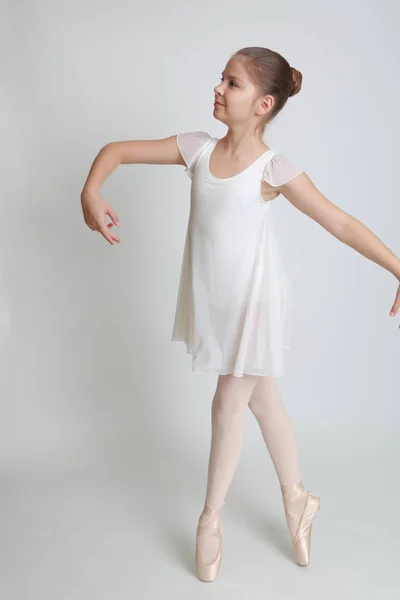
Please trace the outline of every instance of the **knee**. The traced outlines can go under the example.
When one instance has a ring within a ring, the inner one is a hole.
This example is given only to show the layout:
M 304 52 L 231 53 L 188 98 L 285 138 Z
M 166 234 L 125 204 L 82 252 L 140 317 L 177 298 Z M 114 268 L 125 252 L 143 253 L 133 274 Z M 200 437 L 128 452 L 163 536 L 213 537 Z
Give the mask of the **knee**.
M 215 415 L 222 419 L 226 418 L 226 419 L 234 417 L 244 412 L 244 409 L 248 406 L 249 398 L 251 394 L 251 390 L 243 388 L 243 384 L 237 377 L 229 376 L 223 376 L 225 377 L 220 377 L 213 400 L 212 408 L 214 417 Z
M 216 393 L 213 400 L 212 407 L 212 416 L 213 420 L 221 424 L 225 423 L 229 423 L 236 419 L 241 418 L 244 412 L 244 405 L 242 401 L 226 395 Z
M 254 415 L 255 416 L 261 415 L 265 409 L 267 405 L 267 398 L 263 397 L 256 396 L 256 397 L 250 399 L 249 403 L 249 407 L 251 411 Z
M 266 409 L 270 409 L 274 403 L 279 402 L 279 392 L 274 378 L 270 377 L 263 377 L 257 387 L 249 402 L 249 408 L 255 415 L 262 414 Z

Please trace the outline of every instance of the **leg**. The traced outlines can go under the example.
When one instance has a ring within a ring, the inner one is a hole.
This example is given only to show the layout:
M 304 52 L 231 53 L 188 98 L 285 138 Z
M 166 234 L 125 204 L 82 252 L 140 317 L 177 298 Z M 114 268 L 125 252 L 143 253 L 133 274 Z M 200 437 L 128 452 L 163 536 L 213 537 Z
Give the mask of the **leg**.
M 275 377 L 259 377 L 259 381 L 253 392 L 249 402 L 249 407 L 257 420 L 281 485 L 288 484 L 293 484 L 301 481 L 301 476 L 298 452 L 293 426 L 288 413 L 280 398 Z
M 293 426 L 288 413 L 280 398 L 275 378 L 271 377 L 260 377 L 249 402 L 249 407 L 257 420 L 280 482 L 285 511 L 286 519 L 299 564 L 304 565 L 309 563 L 311 526 L 312 517 L 319 508 L 319 498 L 307 492 L 302 484 L 297 446 Z M 308 519 L 309 525 L 303 527 Z M 297 534 L 303 537 L 299 540 Z
M 197 550 L 200 561 L 204 564 L 209 563 L 217 554 L 220 541 L 219 536 L 211 533 L 218 526 L 221 510 L 241 453 L 244 423 L 244 413 L 259 377 L 245 374 L 241 378 L 229 374 L 219 376 L 215 393 L 213 398 L 211 415 L 212 421 L 211 445 L 209 458 L 207 488 L 204 508 L 199 520 L 199 524 L 207 534 L 198 537 Z M 215 578 L 215 573 L 210 570 L 211 576 Z
M 218 381 L 212 404 L 212 429 L 205 508 L 221 509 L 228 489 L 234 474 L 241 453 L 244 423 L 244 412 L 247 407 L 252 394 L 257 382 L 258 377 L 246 374 L 241 377 L 235 377 L 231 375 L 220 375 Z

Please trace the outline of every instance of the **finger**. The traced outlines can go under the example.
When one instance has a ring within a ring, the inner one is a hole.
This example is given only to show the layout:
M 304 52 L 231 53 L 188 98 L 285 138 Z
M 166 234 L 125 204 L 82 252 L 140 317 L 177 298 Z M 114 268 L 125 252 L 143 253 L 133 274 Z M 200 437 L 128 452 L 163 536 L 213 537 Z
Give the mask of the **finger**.
M 99 231 L 107 241 L 111 244 L 115 243 L 114 242 L 112 238 L 112 235 L 109 231 L 106 225 L 104 224 L 99 224 Z
M 114 240 L 118 242 L 120 241 L 120 239 L 115 233 L 111 232 L 109 233 L 111 234 L 109 234 L 113 240 Z
M 400 286 L 399 284 L 397 291 L 394 303 L 393 304 L 390 312 L 390 316 L 394 316 L 398 311 L 400 307 Z
M 110 233 L 111 236 L 113 240 L 119 243 L 120 243 L 120 238 L 113 233 Z M 110 223 L 106 225 L 109 229 L 110 230 L 114 225 L 114 223 Z
M 119 224 L 118 216 L 117 215 L 114 209 L 110 206 L 106 208 L 108 209 L 107 210 L 106 214 L 108 214 L 112 220 L 114 224 L 118 226 Z
M 391 310 L 391 314 L 392 316 L 397 313 L 400 307 L 400 294 L 398 293 L 396 297 Z

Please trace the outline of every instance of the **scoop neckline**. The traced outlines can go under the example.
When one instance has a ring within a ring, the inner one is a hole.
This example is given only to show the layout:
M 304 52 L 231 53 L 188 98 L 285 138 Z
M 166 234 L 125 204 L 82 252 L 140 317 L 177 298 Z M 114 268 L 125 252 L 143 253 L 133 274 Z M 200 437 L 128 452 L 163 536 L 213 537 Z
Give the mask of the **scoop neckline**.
M 263 153 L 257 158 L 247 167 L 243 170 L 235 175 L 230 177 L 221 178 L 213 175 L 210 170 L 210 161 L 212 153 L 216 145 L 220 138 L 215 138 L 211 150 L 208 154 L 206 163 L 208 174 L 211 178 L 217 181 L 229 181 L 234 179 L 241 175 L 247 171 L 256 163 L 265 156 L 270 153 L 275 154 L 275 153 L 271 148 Z

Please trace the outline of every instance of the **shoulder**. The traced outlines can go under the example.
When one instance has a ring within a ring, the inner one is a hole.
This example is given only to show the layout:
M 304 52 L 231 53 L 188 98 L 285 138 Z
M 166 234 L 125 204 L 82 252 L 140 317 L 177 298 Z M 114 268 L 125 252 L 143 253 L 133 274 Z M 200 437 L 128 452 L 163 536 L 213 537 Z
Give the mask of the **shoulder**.
M 202 131 L 193 131 L 191 132 L 185 132 L 177 134 L 177 143 L 180 151 L 184 159 L 189 158 L 194 155 L 198 153 L 203 147 L 213 139 L 209 133 Z
M 194 131 L 190 132 L 185 132 L 177 134 L 176 139 L 179 150 L 186 165 L 186 172 L 191 177 L 193 173 L 195 165 L 202 152 L 214 138 L 209 133 L 202 131 Z
M 198 130 L 200 131 L 193 131 L 178 133 L 176 138 L 180 141 L 184 141 L 184 142 L 188 141 L 201 143 L 209 140 L 212 139 L 211 135 L 207 132 Z
M 263 181 L 274 187 L 282 186 L 305 171 L 302 167 L 292 162 L 285 154 L 279 153 L 274 153 L 266 165 L 263 174 Z

